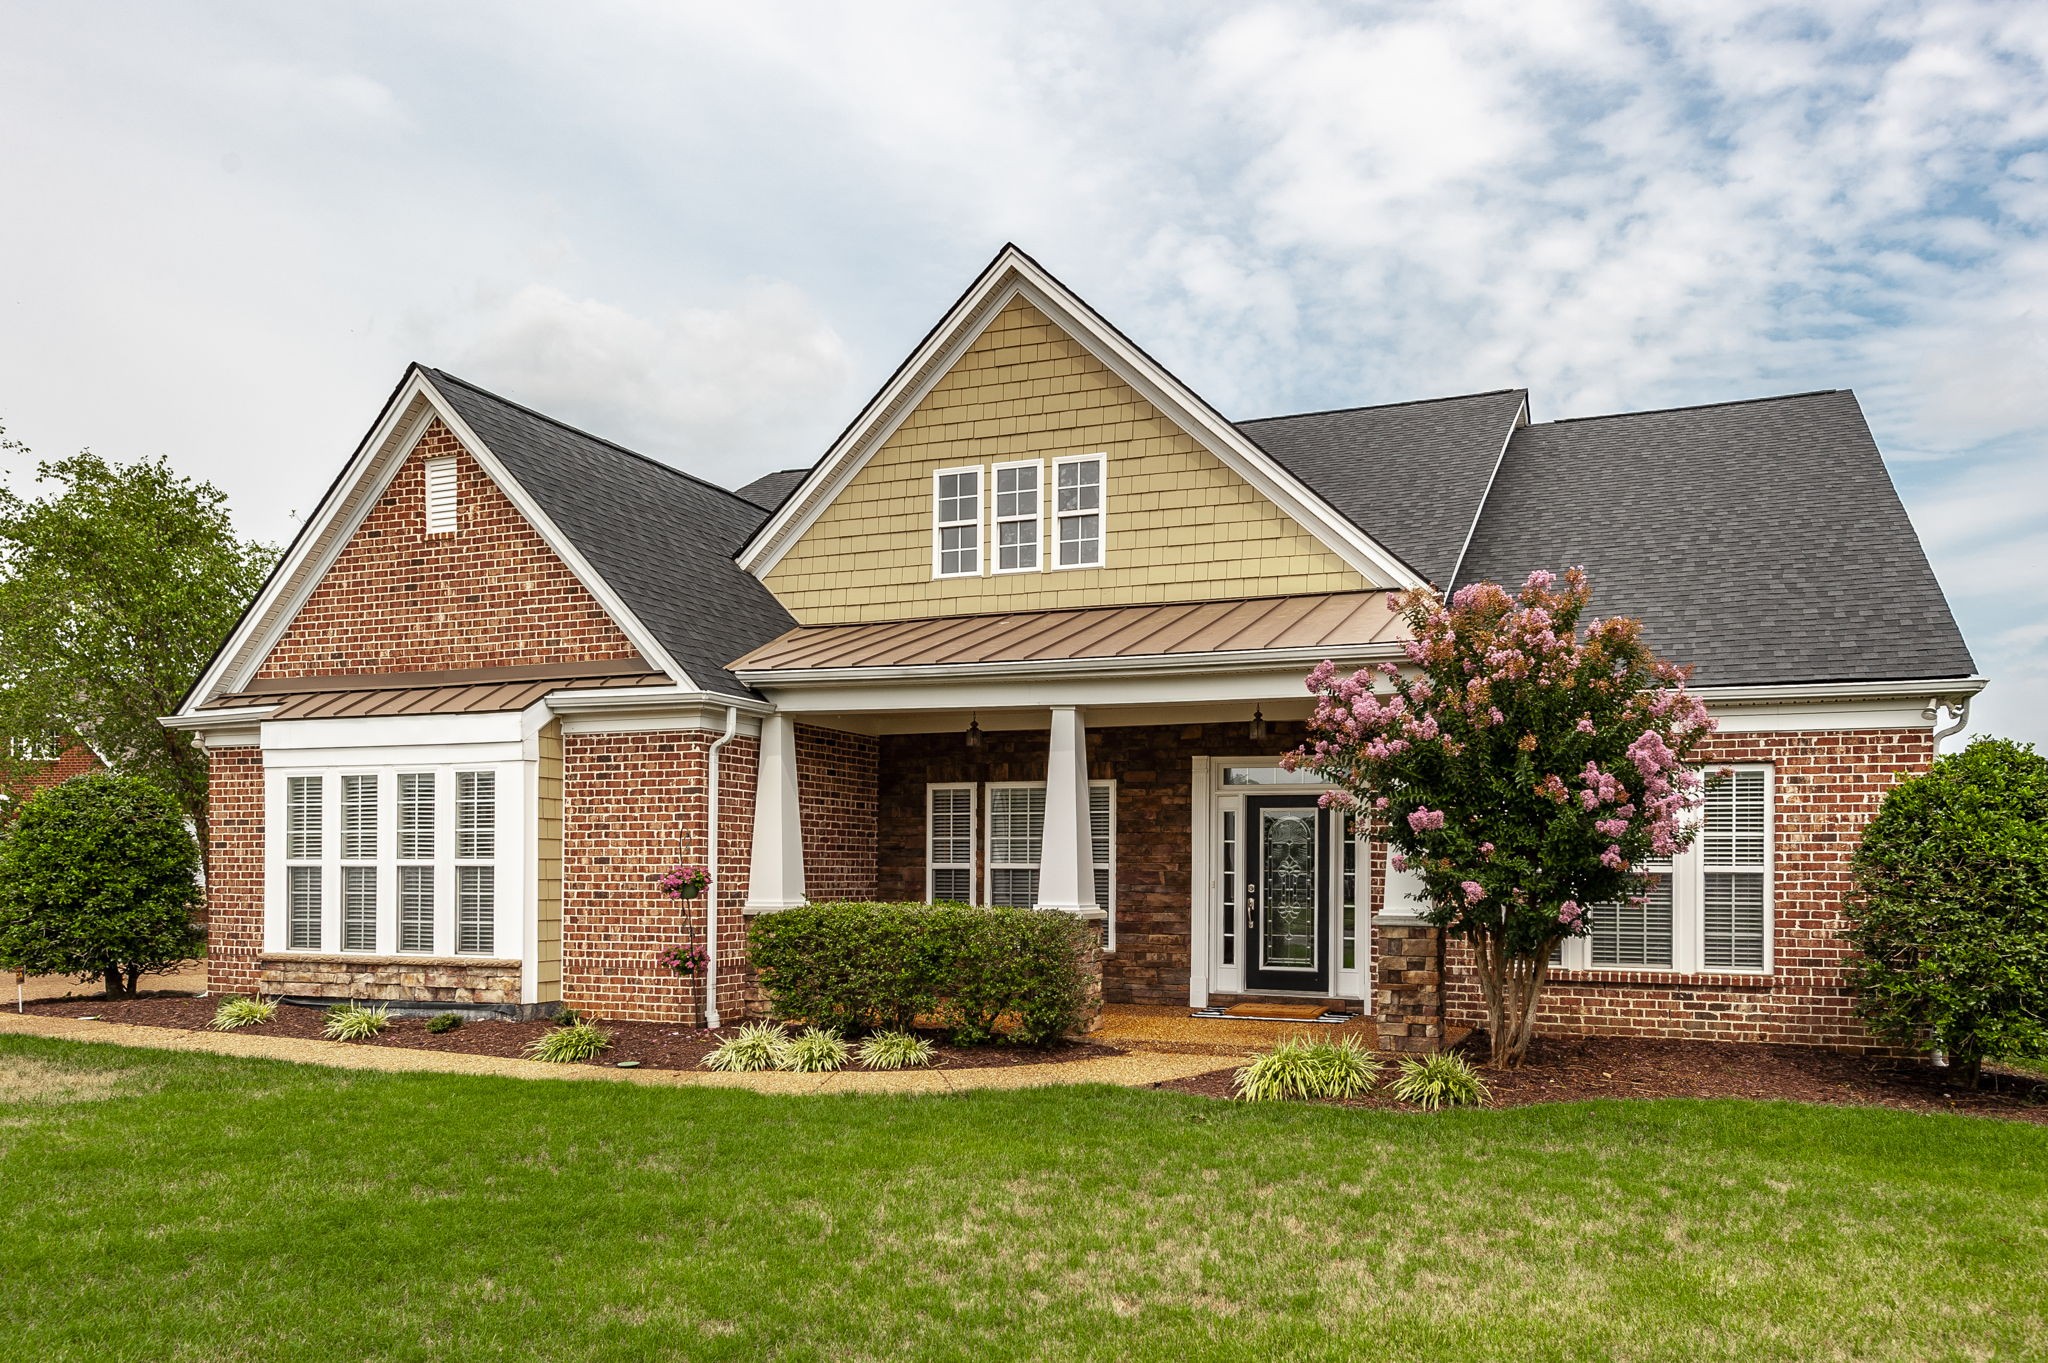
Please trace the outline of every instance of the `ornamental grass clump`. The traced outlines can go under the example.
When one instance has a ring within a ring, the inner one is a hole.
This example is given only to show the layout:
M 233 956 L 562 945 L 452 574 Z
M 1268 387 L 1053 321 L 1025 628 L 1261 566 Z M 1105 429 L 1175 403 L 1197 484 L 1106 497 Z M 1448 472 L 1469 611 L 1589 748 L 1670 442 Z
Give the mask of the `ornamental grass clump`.
M 572 1063 L 592 1059 L 611 1046 L 613 1034 L 591 1021 L 579 1021 L 570 1025 L 553 1028 L 523 1049 L 528 1058 L 551 1063 Z
M 704 1058 L 703 1063 L 709 1069 L 728 1072 L 752 1072 L 781 1068 L 782 1054 L 791 1043 L 780 1024 L 755 1022 L 742 1025 Z
M 1445 1107 L 1485 1105 L 1491 1097 L 1488 1085 L 1460 1054 L 1445 1051 L 1423 1056 L 1411 1056 L 1399 1061 L 1399 1072 L 1386 1091 L 1394 1098 L 1432 1110 L 1439 1110 Z
M 935 1052 L 932 1042 L 907 1031 L 891 1029 L 874 1033 L 862 1041 L 857 1051 L 860 1063 L 868 1069 L 887 1070 L 927 1067 L 933 1063 Z
M 843 1068 L 851 1054 L 850 1047 L 837 1033 L 811 1026 L 789 1041 L 782 1051 L 778 1068 L 805 1073 L 835 1071 Z
M 323 1034 L 330 1039 L 345 1041 L 367 1040 L 381 1033 L 389 1024 L 388 1008 L 382 1005 L 367 1007 L 349 1003 L 332 1007 L 327 1010 Z
M 1335 1041 L 1290 1036 L 1237 1072 L 1234 1084 L 1239 1098 L 1250 1101 L 1268 1101 L 1280 1099 L 1341 1099 L 1361 1096 L 1371 1090 L 1382 1065 L 1351 1037 Z
M 269 1022 L 276 1014 L 277 1002 L 255 997 L 230 996 L 220 1003 L 210 1025 L 213 1030 L 226 1031 Z

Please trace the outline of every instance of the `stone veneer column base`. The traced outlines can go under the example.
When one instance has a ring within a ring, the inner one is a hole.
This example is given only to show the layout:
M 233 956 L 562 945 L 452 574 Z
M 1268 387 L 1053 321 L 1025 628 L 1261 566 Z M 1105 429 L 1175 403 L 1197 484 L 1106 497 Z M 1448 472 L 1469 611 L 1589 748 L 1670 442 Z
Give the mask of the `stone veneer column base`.
M 1373 929 L 1373 1016 L 1380 1050 L 1403 1053 L 1424 1053 L 1439 1050 L 1444 1044 L 1442 984 L 1439 959 L 1440 930 L 1426 924 L 1375 923 Z

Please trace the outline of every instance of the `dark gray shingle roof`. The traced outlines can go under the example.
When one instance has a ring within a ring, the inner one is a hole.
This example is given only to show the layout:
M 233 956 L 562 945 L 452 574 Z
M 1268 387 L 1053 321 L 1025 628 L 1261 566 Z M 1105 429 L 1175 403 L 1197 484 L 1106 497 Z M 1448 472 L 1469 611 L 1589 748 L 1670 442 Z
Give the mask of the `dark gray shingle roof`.
M 787 497 L 809 475 L 810 469 L 806 467 L 771 472 L 738 488 L 738 495 L 770 512 L 776 510 Z
M 543 416 L 439 370 L 426 369 L 435 386 L 635 615 L 703 689 L 742 697 L 753 693 L 727 671 L 724 664 L 792 627 L 795 622 L 760 582 L 731 559 L 767 514 L 761 506 L 715 485 Z
M 1596 612 L 1640 616 L 1660 653 L 1695 667 L 1702 686 L 1971 676 L 1973 663 L 1852 393 L 1831 391 L 1769 399 L 1531 425 L 1514 434 L 1458 579 L 1518 583 L 1533 569 L 1585 565 L 1593 578 Z
M 1448 583 L 1477 517 L 1489 480 L 1527 398 L 1525 390 L 1513 389 L 1451 398 L 1278 417 L 1235 423 L 1242 432 L 1365 533 L 1423 577 L 1440 585 Z

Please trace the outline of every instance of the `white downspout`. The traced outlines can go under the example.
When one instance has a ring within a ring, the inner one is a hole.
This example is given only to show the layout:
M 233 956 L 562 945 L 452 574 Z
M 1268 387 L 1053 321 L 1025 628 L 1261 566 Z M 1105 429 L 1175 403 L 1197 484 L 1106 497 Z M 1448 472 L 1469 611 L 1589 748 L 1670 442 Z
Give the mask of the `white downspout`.
M 725 732 L 708 747 L 707 812 L 707 843 L 706 868 L 710 878 L 707 907 L 706 990 L 705 1025 L 714 1030 L 721 1025 L 717 1002 L 719 950 L 718 943 L 719 914 L 718 907 L 722 886 L 719 867 L 720 825 L 720 751 L 736 735 L 738 708 L 727 706 Z

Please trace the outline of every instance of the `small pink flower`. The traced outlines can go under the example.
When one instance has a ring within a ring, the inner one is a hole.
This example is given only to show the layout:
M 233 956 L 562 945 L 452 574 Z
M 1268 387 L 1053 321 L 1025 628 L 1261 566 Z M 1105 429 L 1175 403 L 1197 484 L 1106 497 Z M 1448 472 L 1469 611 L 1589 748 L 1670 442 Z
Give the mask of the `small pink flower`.
M 1460 889 L 1463 893 L 1468 904 L 1475 904 L 1485 899 L 1486 893 L 1485 889 L 1475 881 L 1468 880 L 1461 883 Z
M 1496 849 L 1494 844 L 1490 842 L 1482 842 L 1479 849 L 1482 855 L 1490 858 L 1494 853 Z
M 1410 812 L 1407 818 L 1411 830 L 1417 833 L 1440 830 L 1445 827 L 1446 817 L 1442 811 L 1434 811 L 1422 808 Z
M 1402 854 L 1397 852 L 1390 855 L 1390 865 L 1395 872 L 1405 872 L 1408 868 L 1408 859 Z
M 1570 926 L 1575 926 L 1584 912 L 1577 901 L 1568 899 L 1559 907 L 1558 922 L 1563 925 Z

